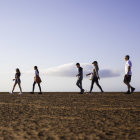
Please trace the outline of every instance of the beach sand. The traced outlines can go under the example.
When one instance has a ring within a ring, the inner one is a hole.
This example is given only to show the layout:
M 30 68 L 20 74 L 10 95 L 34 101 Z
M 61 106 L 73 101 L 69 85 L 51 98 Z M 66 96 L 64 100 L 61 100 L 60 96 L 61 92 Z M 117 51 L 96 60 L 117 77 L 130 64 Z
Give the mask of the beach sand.
M 43 93 L 42 95 L 25 93 L 22 95 L 18 95 L 16 92 L 14 96 L 7 93 L 0 93 L 0 140 L 21 140 L 23 139 L 32 140 L 92 140 L 136 140 L 140 139 L 140 93 L 135 93 L 131 95 L 127 95 L 122 93 L 105 93 L 102 95 L 98 93 L 94 93 L 90 95 L 80 95 L 76 93 Z

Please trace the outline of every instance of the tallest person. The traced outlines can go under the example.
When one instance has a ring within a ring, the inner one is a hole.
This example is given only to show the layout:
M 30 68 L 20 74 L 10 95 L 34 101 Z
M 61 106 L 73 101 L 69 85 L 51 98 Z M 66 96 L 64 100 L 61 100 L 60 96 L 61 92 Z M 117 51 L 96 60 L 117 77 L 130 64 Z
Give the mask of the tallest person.
M 125 71 L 124 82 L 127 86 L 128 88 L 128 92 L 127 90 L 126 94 L 130 94 L 134 92 L 135 90 L 135 88 L 130 85 L 132 74 L 132 62 L 130 61 L 130 57 L 131 56 L 127 55 L 125 57 L 126 64 L 125 65 Z

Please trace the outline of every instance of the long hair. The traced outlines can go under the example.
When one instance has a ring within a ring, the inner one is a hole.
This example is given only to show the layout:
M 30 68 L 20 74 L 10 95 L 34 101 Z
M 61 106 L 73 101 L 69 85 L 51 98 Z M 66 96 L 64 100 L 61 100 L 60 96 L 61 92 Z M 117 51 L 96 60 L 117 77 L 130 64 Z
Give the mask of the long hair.
M 17 74 L 18 72 L 20 76 L 21 74 L 21 73 L 18 67 L 16 70 Z
M 96 67 L 99 71 L 99 66 L 97 61 L 94 61 L 94 64 L 96 64 Z

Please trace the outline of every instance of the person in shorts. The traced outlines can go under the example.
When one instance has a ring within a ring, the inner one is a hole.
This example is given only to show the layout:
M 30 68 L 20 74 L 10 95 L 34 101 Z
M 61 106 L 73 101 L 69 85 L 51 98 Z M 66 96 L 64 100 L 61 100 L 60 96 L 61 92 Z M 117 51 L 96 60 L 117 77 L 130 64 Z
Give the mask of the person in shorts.
M 135 88 L 130 85 L 131 80 L 132 76 L 132 62 L 130 61 L 130 57 L 131 56 L 127 55 L 125 57 L 126 64 L 125 65 L 125 71 L 124 82 L 127 86 L 128 90 L 126 93 L 126 94 L 130 94 L 134 92 L 135 90 Z
M 19 69 L 17 68 L 16 70 L 15 79 L 12 80 L 15 81 L 12 92 L 9 93 L 12 94 L 13 94 L 15 88 L 17 84 L 18 84 L 18 85 L 20 89 L 20 94 L 19 92 L 20 96 L 22 93 L 21 82 L 20 78 L 21 74 Z

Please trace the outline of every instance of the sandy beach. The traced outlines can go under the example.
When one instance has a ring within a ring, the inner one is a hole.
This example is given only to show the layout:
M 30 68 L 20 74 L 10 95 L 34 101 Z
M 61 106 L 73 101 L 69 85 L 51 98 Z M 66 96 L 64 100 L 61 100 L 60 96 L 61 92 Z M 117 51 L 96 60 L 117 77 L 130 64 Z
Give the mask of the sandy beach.
M 94 93 L 90 95 L 80 95 L 76 93 L 43 93 L 42 95 L 25 93 L 22 95 L 18 95 L 16 92 L 14 96 L 7 93 L 0 93 L 0 140 L 38 140 L 101 140 L 138 140 L 140 137 L 140 93 L 135 93 L 131 95 L 127 95 L 122 93 L 105 93 L 102 95 L 98 93 Z

